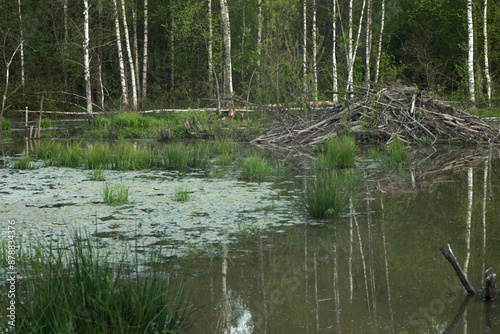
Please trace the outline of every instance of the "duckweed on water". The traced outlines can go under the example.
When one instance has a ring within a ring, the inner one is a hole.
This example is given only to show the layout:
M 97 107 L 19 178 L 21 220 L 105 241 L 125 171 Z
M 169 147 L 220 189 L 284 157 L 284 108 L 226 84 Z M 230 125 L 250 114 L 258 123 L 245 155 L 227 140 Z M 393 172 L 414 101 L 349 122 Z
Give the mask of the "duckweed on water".
M 72 246 L 65 248 L 56 245 L 40 243 L 31 246 L 29 251 L 20 250 L 16 256 L 17 270 L 23 273 L 23 279 L 16 280 L 16 332 L 21 333 L 175 333 L 187 331 L 192 323 L 188 324 L 193 308 L 186 293 L 183 282 L 177 280 L 165 271 L 164 263 L 159 254 L 151 254 L 148 263 L 149 269 L 145 272 L 138 260 L 128 256 L 129 250 L 124 250 L 121 259 L 118 263 L 110 264 L 100 252 L 99 246 L 88 236 L 73 233 L 70 242 Z M 0 298 L 0 314 L 8 314 L 7 308 L 10 304 L 6 293 L 1 293 Z M 7 323 L 0 324 L 0 331 L 5 332 Z

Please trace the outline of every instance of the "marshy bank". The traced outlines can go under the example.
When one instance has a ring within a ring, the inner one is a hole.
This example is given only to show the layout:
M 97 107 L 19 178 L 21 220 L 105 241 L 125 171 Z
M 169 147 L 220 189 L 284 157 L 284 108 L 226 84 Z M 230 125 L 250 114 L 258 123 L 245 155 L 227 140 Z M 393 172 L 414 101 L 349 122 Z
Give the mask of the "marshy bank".
M 483 266 L 499 264 L 496 223 L 500 215 L 498 201 L 500 195 L 498 170 L 500 163 L 498 147 L 492 146 L 490 170 L 488 148 L 426 147 L 415 150 L 400 140 L 393 140 L 390 145 L 361 145 L 348 136 L 341 136 L 316 147 L 270 151 L 230 140 L 196 141 L 117 140 L 113 141 L 51 140 L 34 141 L 30 144 L 3 142 L 1 147 L 12 154 L 2 156 L 0 201 L 5 204 L 0 211 L 1 221 L 15 220 L 25 249 L 42 242 L 41 252 L 51 243 L 63 254 L 79 244 L 67 236 L 79 228 L 87 233 L 82 239 L 104 255 L 103 287 L 117 282 L 112 277 L 134 278 L 148 273 L 150 255 L 159 253 L 161 263 L 168 267 L 157 270 L 160 278 L 185 276 L 186 290 L 193 292 L 189 302 L 198 310 L 187 322 L 193 333 L 235 331 L 250 333 L 311 331 L 378 332 L 382 331 L 415 332 L 448 327 L 461 301 L 461 287 L 446 263 L 441 263 L 438 246 L 450 242 L 460 259 L 469 258 L 468 277 L 479 287 Z M 338 210 L 329 202 L 320 210 L 325 218 L 313 218 L 303 201 L 317 188 L 318 199 L 335 197 L 323 185 L 334 185 L 337 175 L 344 177 L 334 188 L 344 197 Z M 481 316 L 486 306 L 479 299 L 468 307 L 467 326 L 499 328 L 500 316 L 494 309 L 487 319 Z M 134 271 L 112 276 L 121 265 Z M 468 178 L 469 168 L 473 171 L 473 183 Z M 133 268 L 135 258 L 141 264 Z

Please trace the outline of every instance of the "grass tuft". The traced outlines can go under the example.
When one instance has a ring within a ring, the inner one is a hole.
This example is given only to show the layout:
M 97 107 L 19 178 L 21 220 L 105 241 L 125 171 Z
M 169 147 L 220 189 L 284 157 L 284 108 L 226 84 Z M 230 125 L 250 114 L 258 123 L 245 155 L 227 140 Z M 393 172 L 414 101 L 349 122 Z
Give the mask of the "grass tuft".
M 397 139 L 390 142 L 386 150 L 385 155 L 385 164 L 389 167 L 399 167 L 403 168 L 410 162 L 411 158 L 410 154 L 407 149 L 406 145 L 400 140 Z
M 186 201 L 190 199 L 190 195 L 189 195 L 187 187 L 182 186 L 175 189 L 174 199 L 177 201 L 182 202 Z
M 16 256 L 17 270 L 22 273 L 23 278 L 16 281 L 15 297 L 16 303 L 16 333 L 180 333 L 189 330 L 188 321 L 193 312 L 193 308 L 189 301 L 183 282 L 172 278 L 165 270 L 164 263 L 159 255 L 151 254 L 148 260 L 148 269 L 144 270 L 137 259 L 130 259 L 126 250 L 114 264 L 101 254 L 97 242 L 91 241 L 90 236 L 83 236 L 75 232 L 69 241 L 73 244 L 68 248 L 40 242 L 26 251 L 20 250 Z M 0 314 L 8 314 L 9 298 L 6 293 L 0 295 Z M 5 321 L 0 327 L 1 333 L 8 329 Z
M 131 188 L 122 184 L 112 185 L 105 183 L 102 190 L 103 200 L 105 204 L 112 205 L 120 205 L 128 202 L 129 188 Z
M 355 166 L 355 162 L 356 146 L 354 138 L 350 136 L 344 135 L 343 136 L 330 138 L 323 143 L 318 147 L 320 152 L 316 161 L 316 167 L 321 169 L 334 168 L 347 168 Z
M 97 168 L 92 169 L 89 173 L 90 179 L 94 181 L 105 181 L 104 172 L 101 166 L 100 166 Z
M 309 216 L 316 218 L 334 217 L 340 214 L 346 209 L 349 199 L 353 192 L 356 181 L 352 172 L 322 171 L 316 175 L 315 179 L 305 183 L 305 191 L 301 198 L 304 209 Z
M 13 168 L 17 169 L 26 170 L 30 169 L 34 169 L 34 162 L 29 155 L 27 155 L 23 154 L 19 159 L 14 162 L 13 167 Z
M 245 159 L 243 167 L 242 176 L 243 179 L 249 181 L 263 181 L 272 175 L 272 166 L 263 158 L 259 156 L 254 156 Z

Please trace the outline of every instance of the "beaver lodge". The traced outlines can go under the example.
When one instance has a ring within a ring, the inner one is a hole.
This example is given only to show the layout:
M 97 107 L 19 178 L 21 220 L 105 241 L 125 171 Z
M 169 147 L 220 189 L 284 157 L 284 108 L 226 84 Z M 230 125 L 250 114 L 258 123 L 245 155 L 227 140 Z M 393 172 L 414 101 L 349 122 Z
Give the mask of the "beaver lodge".
M 449 142 L 468 143 L 487 143 L 490 139 L 494 142 L 499 142 L 499 130 L 486 123 L 476 116 L 451 106 L 445 102 L 430 98 L 427 92 L 414 87 L 406 87 L 393 85 L 383 87 L 379 89 L 362 89 L 350 100 L 341 105 L 312 112 L 305 117 L 301 115 L 288 115 L 278 124 L 259 137 L 253 140 L 254 144 L 280 146 L 291 146 L 315 144 L 333 136 L 337 136 L 341 132 L 347 131 L 361 139 L 388 142 L 396 138 L 411 144 L 429 144 Z

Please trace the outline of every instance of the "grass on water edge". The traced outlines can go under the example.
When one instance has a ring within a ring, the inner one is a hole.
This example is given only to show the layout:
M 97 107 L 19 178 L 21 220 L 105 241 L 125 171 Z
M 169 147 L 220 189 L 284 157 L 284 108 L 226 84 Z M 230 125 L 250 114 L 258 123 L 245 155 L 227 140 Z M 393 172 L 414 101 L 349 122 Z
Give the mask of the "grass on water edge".
M 120 205 L 128 202 L 128 198 L 129 192 L 130 187 L 126 186 L 122 184 L 117 184 L 111 185 L 104 182 L 102 193 L 104 203 L 110 205 Z
M 336 168 L 347 168 L 354 167 L 355 165 L 356 145 L 355 140 L 352 136 L 344 135 L 337 137 L 331 137 L 319 145 L 318 146 L 319 153 L 315 163 L 316 167 L 321 169 Z
M 315 218 L 335 217 L 342 213 L 347 207 L 349 200 L 353 193 L 356 182 L 354 174 L 350 171 L 343 171 L 328 170 L 318 172 L 313 179 L 305 182 L 303 195 L 301 197 L 301 204 L 308 216 Z
M 192 324 L 191 316 L 194 311 L 185 288 L 183 281 L 175 278 L 167 272 L 160 253 L 150 253 L 146 269 L 135 257 L 130 258 L 130 249 L 124 250 L 118 263 L 110 263 L 100 249 L 99 245 L 88 235 L 84 236 L 77 232 L 73 232 L 69 241 L 72 246 L 67 247 L 39 242 L 24 250 L 18 250 L 16 256 L 17 271 L 22 273 L 22 279 L 16 280 L 15 298 L 16 302 L 15 324 L 17 333 L 181 333 L 187 331 Z M 11 303 L 7 293 L 0 295 L 0 314 L 10 314 L 7 308 Z M 0 323 L 0 331 L 4 332 L 8 325 L 7 321 Z

